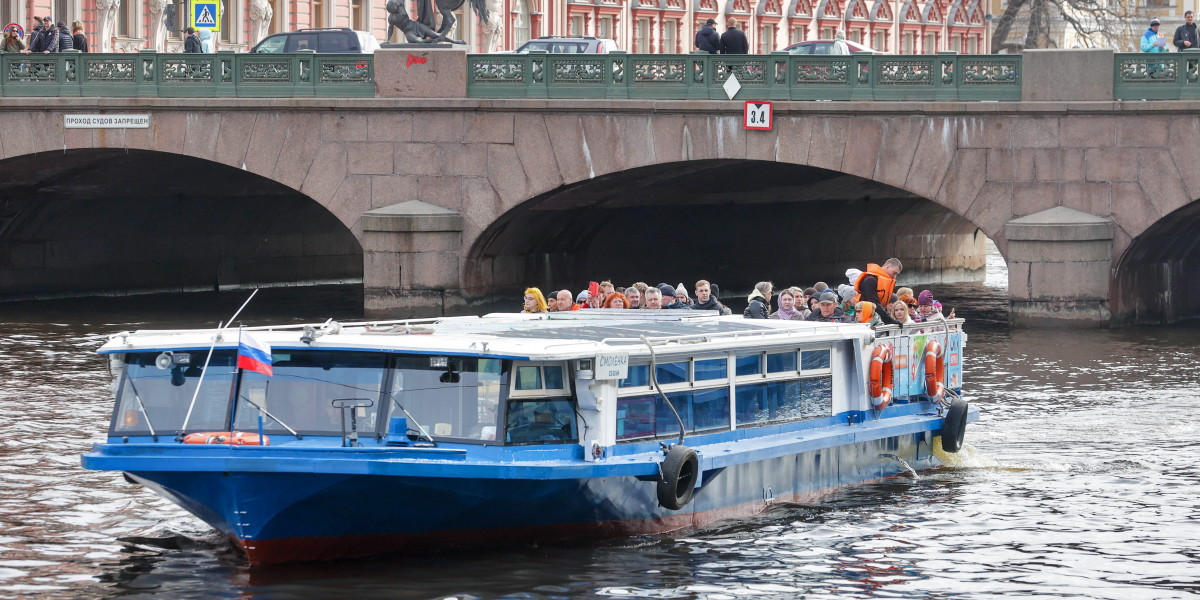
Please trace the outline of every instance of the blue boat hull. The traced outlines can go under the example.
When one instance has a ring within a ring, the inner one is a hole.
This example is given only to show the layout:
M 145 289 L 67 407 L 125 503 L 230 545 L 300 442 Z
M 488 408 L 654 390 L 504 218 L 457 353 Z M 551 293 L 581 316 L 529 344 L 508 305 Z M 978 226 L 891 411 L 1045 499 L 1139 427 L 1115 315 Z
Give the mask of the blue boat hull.
M 468 548 L 537 541 L 542 542 L 666 532 L 764 512 L 774 502 L 806 502 L 841 486 L 884 478 L 914 468 L 927 468 L 937 464 L 930 451 L 931 432 L 917 432 L 704 470 L 693 500 L 680 510 L 670 511 L 658 505 L 655 477 L 631 476 L 549 479 L 424 477 L 362 474 L 234 471 L 133 471 L 129 475 L 211 524 L 242 548 L 252 564 L 331 559 L 391 552 L 424 552 L 434 548 Z

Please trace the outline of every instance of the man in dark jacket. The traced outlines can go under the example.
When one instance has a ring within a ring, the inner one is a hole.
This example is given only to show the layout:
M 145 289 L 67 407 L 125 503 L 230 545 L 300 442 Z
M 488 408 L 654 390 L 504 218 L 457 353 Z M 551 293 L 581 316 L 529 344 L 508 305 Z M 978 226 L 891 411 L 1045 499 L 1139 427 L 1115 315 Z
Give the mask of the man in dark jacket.
M 73 38 L 63 22 L 58 22 L 55 27 L 58 29 L 59 37 L 59 52 L 74 49 Z
M 1174 34 L 1173 43 L 1179 51 L 1200 48 L 1200 35 L 1198 35 L 1197 26 L 1194 22 L 1194 12 L 1189 10 L 1185 14 L 1185 24 L 1178 27 Z
M 829 290 L 821 294 L 817 309 L 812 311 L 806 320 L 808 321 L 842 323 L 851 322 L 842 310 L 837 307 L 838 302 L 837 295 Z
M 718 53 L 720 48 L 720 38 L 715 29 L 716 20 L 709 18 L 704 25 L 697 33 L 695 39 L 695 45 L 699 50 L 714 54 Z
M 202 46 L 194 28 L 189 27 L 184 30 L 186 34 L 184 52 L 187 53 L 202 53 Z
M 28 52 L 33 53 L 51 53 L 59 51 L 59 37 L 57 28 L 54 27 L 50 17 L 44 17 L 42 20 L 42 30 L 35 35 L 31 40 Z
M 710 284 L 707 280 L 699 280 L 695 285 L 695 289 L 696 303 L 691 307 L 695 310 L 716 310 L 722 315 L 731 315 L 731 309 L 720 303 L 715 294 L 712 292 Z
M 749 48 L 747 39 L 745 35 L 741 30 L 737 29 L 737 19 L 731 16 L 727 21 L 727 31 L 721 35 L 720 42 L 721 54 L 748 54 Z

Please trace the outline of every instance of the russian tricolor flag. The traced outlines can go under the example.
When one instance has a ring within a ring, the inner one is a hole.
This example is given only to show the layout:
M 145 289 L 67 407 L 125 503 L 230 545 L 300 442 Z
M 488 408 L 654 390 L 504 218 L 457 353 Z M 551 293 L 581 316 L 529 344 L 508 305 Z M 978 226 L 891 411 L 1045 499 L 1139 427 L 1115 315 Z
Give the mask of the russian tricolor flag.
M 258 372 L 268 376 L 273 376 L 271 348 L 268 344 L 254 337 L 249 332 L 240 332 L 237 359 L 237 368 Z

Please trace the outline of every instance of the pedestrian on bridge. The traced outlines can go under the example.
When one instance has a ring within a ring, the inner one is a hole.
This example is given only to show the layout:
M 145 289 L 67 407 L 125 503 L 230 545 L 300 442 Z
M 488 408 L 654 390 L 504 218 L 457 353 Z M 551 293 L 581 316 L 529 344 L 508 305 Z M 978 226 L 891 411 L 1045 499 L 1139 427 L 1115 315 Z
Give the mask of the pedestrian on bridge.
M 1140 48 L 1142 52 L 1151 53 L 1163 53 L 1167 51 L 1165 47 L 1166 42 L 1165 36 L 1159 33 L 1160 21 L 1155 17 L 1151 22 L 1149 27 L 1143 35 L 1141 39 Z
M 736 18 L 730 17 L 727 21 L 727 31 L 721 35 L 720 42 L 721 54 L 748 54 L 749 48 L 747 39 L 744 33 L 736 27 L 738 24 Z
M 704 25 L 697 33 L 695 39 L 695 45 L 699 50 L 707 52 L 711 54 L 718 54 L 720 47 L 720 37 L 715 30 L 716 20 L 709 18 Z
M 1190 10 L 1185 12 L 1185 23 L 1177 28 L 1174 34 L 1173 43 L 1179 51 L 1200 48 L 1200 35 L 1198 35 L 1197 27 L 1194 21 L 1194 12 Z

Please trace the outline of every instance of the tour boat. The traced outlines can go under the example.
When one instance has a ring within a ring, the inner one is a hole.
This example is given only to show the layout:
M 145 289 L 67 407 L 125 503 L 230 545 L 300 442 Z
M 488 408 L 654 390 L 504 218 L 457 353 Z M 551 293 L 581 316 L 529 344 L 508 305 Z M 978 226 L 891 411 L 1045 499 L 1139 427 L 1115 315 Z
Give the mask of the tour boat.
M 836 488 L 938 466 L 938 453 L 959 451 L 967 422 L 978 420 L 978 411 L 961 398 L 962 353 L 966 340 L 961 318 L 901 327 L 729 318 L 710 311 L 597 309 L 545 314 L 511 314 L 400 321 L 120 332 L 98 350 L 109 358 L 116 401 L 106 440 L 81 457 L 84 468 L 116 471 L 175 502 L 231 539 L 253 564 L 332 559 L 376 554 L 669 532 L 763 512 L 777 502 L 808 502 Z

